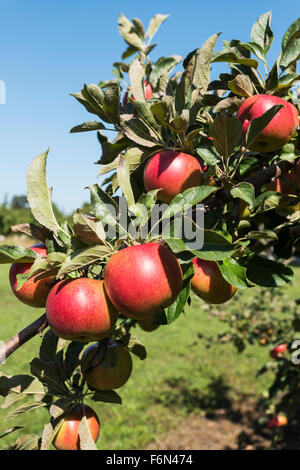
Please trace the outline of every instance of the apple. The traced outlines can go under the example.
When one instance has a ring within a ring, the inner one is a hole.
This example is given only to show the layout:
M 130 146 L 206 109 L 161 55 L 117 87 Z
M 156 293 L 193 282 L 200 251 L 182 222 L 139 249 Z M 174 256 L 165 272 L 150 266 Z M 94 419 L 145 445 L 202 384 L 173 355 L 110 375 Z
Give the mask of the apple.
M 157 153 L 150 158 L 146 165 L 144 172 L 144 185 L 147 192 L 152 190 L 159 189 L 157 199 L 163 202 L 170 203 L 176 195 L 190 188 L 198 186 L 201 184 L 201 179 L 202 169 L 200 164 L 194 156 L 181 152 L 169 150 L 165 150 Z
M 279 104 L 284 105 L 249 147 L 249 149 L 253 151 L 266 153 L 278 150 L 289 141 L 299 123 L 298 112 L 294 105 L 279 97 L 271 95 L 253 95 L 245 100 L 237 112 L 237 118 L 241 121 L 242 125 L 243 136 L 245 137 L 249 124 L 256 118 L 258 118 L 275 105 Z
M 231 299 L 238 289 L 227 282 L 222 275 L 220 270 L 216 262 L 212 261 L 203 260 L 199 258 L 195 258 L 193 261 L 195 272 L 191 282 L 191 287 L 194 293 L 195 293 L 206 302 L 212 304 L 221 304 L 226 302 Z
M 153 90 L 151 84 L 145 80 L 144 81 L 144 95 L 146 100 L 152 98 L 153 94 Z M 128 99 L 128 90 L 127 90 L 124 95 L 123 100 L 123 106 L 125 107 L 127 103 Z M 132 95 L 131 98 L 134 102 L 135 99 Z
M 100 349 L 98 342 L 90 346 L 84 351 L 81 368 L 83 374 L 86 373 L 86 382 L 96 390 L 110 390 L 120 388 L 126 383 L 130 376 L 132 371 L 132 360 L 131 355 L 127 348 L 122 343 L 113 341 L 109 341 L 106 345 L 102 345 Z M 116 362 L 112 367 L 108 367 L 105 362 L 101 365 L 102 361 L 109 361 L 111 352 L 115 353 Z
M 141 329 L 147 332 L 151 332 L 159 328 L 160 324 L 157 320 L 156 315 L 154 315 L 152 316 L 139 321 L 138 324 Z
M 106 265 L 104 276 L 104 282 L 107 293 L 111 301 L 118 311 L 127 317 L 138 320 L 142 320 L 160 311 L 172 304 L 178 295 L 182 287 L 183 278 L 181 269 L 177 259 L 171 251 L 165 246 L 156 242 L 127 247 L 113 254 Z
M 17 289 L 17 274 L 24 274 L 28 273 L 33 263 L 12 263 L 9 273 L 9 278 L 11 287 L 16 297 L 24 303 L 30 306 L 40 308 L 45 307 L 47 297 L 53 285 L 53 277 L 46 278 L 36 281 L 36 276 L 33 277 L 26 281 L 20 289 Z M 42 243 L 30 246 L 30 249 L 42 257 L 46 257 L 48 253 L 46 246 Z
M 287 344 L 283 343 L 284 344 L 280 344 L 273 348 L 270 352 L 271 357 L 274 357 L 272 358 L 277 359 L 283 356 L 284 353 L 287 349 Z
M 118 313 L 106 294 L 103 281 L 87 278 L 78 278 L 60 281 L 52 288 L 48 296 L 46 304 L 46 315 L 49 326 L 57 336 L 68 340 L 75 341 L 88 342 L 102 339 L 110 334 L 118 318 Z
M 267 186 L 267 189 L 271 191 L 275 191 L 283 195 L 300 196 L 300 159 L 298 159 L 294 168 L 290 172 L 278 177 L 275 181 L 270 182 Z M 290 202 L 284 202 L 279 204 L 278 211 L 285 214 L 289 214 L 294 212 L 300 209 L 300 202 L 293 204 Z
M 280 427 L 286 426 L 288 422 L 288 420 L 286 416 L 282 414 L 279 414 L 275 417 L 274 417 L 268 421 L 268 425 L 267 423 L 269 429 L 272 429 Z
M 100 423 L 97 415 L 93 409 L 87 405 L 77 404 L 67 414 L 62 425 L 56 435 L 52 443 L 57 450 L 80 450 L 80 441 L 78 429 L 81 421 L 84 416 L 86 416 L 88 427 L 90 431 L 92 439 L 96 442 L 99 436 L 100 432 Z

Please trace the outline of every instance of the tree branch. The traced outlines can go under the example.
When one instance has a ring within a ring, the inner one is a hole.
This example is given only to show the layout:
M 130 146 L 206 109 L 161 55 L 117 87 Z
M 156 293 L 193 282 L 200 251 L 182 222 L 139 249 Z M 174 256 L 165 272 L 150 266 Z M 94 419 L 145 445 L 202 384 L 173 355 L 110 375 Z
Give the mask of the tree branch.
M 240 182 L 246 182 L 250 183 L 257 189 L 266 184 L 271 182 L 275 178 L 279 177 L 280 175 L 285 173 L 294 167 L 296 161 L 290 162 L 282 160 L 267 168 L 256 173 L 240 181 Z M 209 208 L 221 206 L 229 202 L 233 199 L 230 190 L 220 190 L 213 196 L 206 201 L 205 206 Z
M 44 314 L 36 320 L 10 339 L 0 347 L 0 363 L 11 354 L 30 339 L 44 330 L 47 326 L 46 314 Z M 285 173 L 293 167 L 295 163 L 295 161 L 291 163 L 283 160 L 259 172 L 239 182 L 250 182 L 256 189 L 270 182 L 273 178 Z M 229 190 L 221 190 L 204 204 L 208 208 L 217 207 L 223 205 L 233 199 L 233 197 Z
M 2 362 L 11 354 L 21 346 L 33 337 L 44 330 L 47 326 L 46 314 L 43 315 L 26 327 L 21 331 L 12 337 L 5 343 L 0 347 L 0 363 Z

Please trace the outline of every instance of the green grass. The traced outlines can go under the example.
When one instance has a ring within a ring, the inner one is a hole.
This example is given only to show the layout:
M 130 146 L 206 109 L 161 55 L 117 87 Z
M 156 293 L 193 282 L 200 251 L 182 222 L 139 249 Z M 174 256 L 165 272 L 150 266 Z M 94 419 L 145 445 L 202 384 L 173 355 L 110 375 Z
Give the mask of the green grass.
M 268 358 L 268 348 L 256 346 L 247 347 L 244 353 L 239 355 L 231 344 L 223 345 L 214 344 L 208 350 L 202 341 L 198 339 L 197 334 L 215 335 L 226 327 L 214 317 L 210 316 L 200 300 L 193 296 L 192 306 L 174 324 L 163 326 L 151 333 L 147 333 L 137 328 L 136 333 L 147 349 L 149 357 L 144 361 L 134 358 L 134 369 L 129 381 L 119 392 L 123 401 L 123 405 L 101 404 L 92 403 L 94 408 L 98 413 L 102 428 L 98 446 L 102 449 L 140 449 L 150 441 L 177 425 L 179 421 L 190 413 L 204 413 L 220 406 L 225 406 L 246 395 L 258 396 L 268 387 L 270 376 L 266 375 L 256 379 L 255 374 Z M 42 314 L 43 310 L 30 308 L 22 304 L 13 296 L 8 283 L 8 267 L 1 265 L 0 270 L 0 315 L 1 329 L 0 340 L 4 341 Z M 0 371 L 8 375 L 20 373 L 29 373 L 28 362 L 37 355 L 41 338 L 35 337 L 9 357 L 6 362 L 0 366 Z M 1 431 L 17 424 L 24 426 L 27 433 L 40 433 L 43 425 L 48 419 L 48 410 L 42 409 L 23 414 L 17 419 L 2 422 L 8 410 L 0 410 Z M 293 285 L 283 288 L 292 298 L 299 297 L 300 268 L 295 268 L 295 281 Z M 245 295 L 255 295 L 256 289 L 250 289 Z M 9 442 L 9 438 L 4 438 L 0 444 Z

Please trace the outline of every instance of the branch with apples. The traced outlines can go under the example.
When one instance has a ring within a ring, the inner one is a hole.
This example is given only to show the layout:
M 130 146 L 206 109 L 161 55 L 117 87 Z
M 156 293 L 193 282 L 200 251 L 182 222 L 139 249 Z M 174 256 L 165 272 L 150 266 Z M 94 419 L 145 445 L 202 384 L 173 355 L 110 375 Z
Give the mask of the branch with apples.
M 90 212 L 86 214 L 77 209 L 72 222 L 58 223 L 53 212 L 46 176 L 47 151 L 33 160 L 27 172 L 27 199 L 36 223 L 12 227 L 15 232 L 25 233 L 40 242 L 28 249 L 20 246 L 0 246 L 0 263 L 11 263 L 10 282 L 13 292 L 20 301 L 32 307 L 46 308 L 46 313 L 5 344 L 0 352 L 6 357 L 31 338 L 49 326 L 42 340 L 39 355 L 31 361 L 31 376 L 0 376 L 0 393 L 7 398 L 20 387 L 24 397 L 39 389 L 39 400 L 25 405 L 23 411 L 45 405 L 51 416 L 41 435 L 22 436 L 9 448 L 48 449 L 52 444 L 58 449 L 95 449 L 100 430 L 100 423 L 95 411 L 83 403 L 85 399 L 121 404 L 121 397 L 114 391 L 124 385 L 132 374 L 132 353 L 145 360 L 146 350 L 133 333 L 136 326 L 150 332 L 176 321 L 192 298 L 191 291 L 211 305 L 227 303 L 240 290 L 264 284 L 254 273 L 262 266 L 274 286 L 292 281 L 294 271 L 281 260 L 289 258 L 280 249 L 279 240 L 288 233 L 292 253 L 300 218 L 300 155 L 298 131 L 299 122 L 294 85 L 300 77 L 295 71 L 299 54 L 296 44 L 300 29 L 300 19 L 292 24 L 283 37 L 281 54 L 268 73 L 267 54 L 273 40 L 271 13 L 267 12 L 252 26 L 250 42 L 224 41 L 222 50 L 214 52 L 220 33 L 212 36 L 185 58 L 180 71 L 181 56 L 160 57 L 155 63 L 148 56 L 157 44 L 151 44 L 153 36 L 168 15 L 154 15 L 146 31 L 140 19 L 129 20 L 121 13 L 118 25 L 119 31 L 127 45 L 121 61 L 113 63 L 115 79 L 84 86 L 81 91 L 72 95 L 97 119 L 72 127 L 71 133 L 96 131 L 102 154 L 99 162 L 103 184 L 90 186 Z M 203 236 L 203 247 L 196 249 L 176 231 L 174 220 L 179 213 L 186 217 L 188 210 L 196 211 L 199 204 L 205 207 L 204 227 L 194 226 Z M 165 209 L 157 223 L 158 234 L 151 225 L 151 216 L 157 203 L 165 203 Z M 224 62 L 229 68 L 215 80 L 210 79 L 211 66 L 217 62 Z M 124 217 L 120 208 L 120 193 L 126 198 L 128 209 Z M 113 142 L 106 137 L 107 131 L 117 132 Z M 137 235 L 133 238 L 127 223 L 133 224 Z M 170 231 L 161 230 L 164 221 L 168 221 Z M 265 80 L 260 72 L 261 64 L 266 72 Z

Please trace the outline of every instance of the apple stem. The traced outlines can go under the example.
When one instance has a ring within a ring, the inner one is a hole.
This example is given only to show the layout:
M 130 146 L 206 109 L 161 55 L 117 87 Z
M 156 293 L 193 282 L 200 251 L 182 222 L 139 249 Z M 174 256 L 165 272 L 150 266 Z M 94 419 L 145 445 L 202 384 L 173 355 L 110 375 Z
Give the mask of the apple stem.
M 0 363 L 4 362 L 6 358 L 10 355 L 29 340 L 38 334 L 41 334 L 48 325 L 46 318 L 46 314 L 45 313 L 37 319 L 32 323 L 26 327 L 3 344 L 1 345 L 0 350 Z

